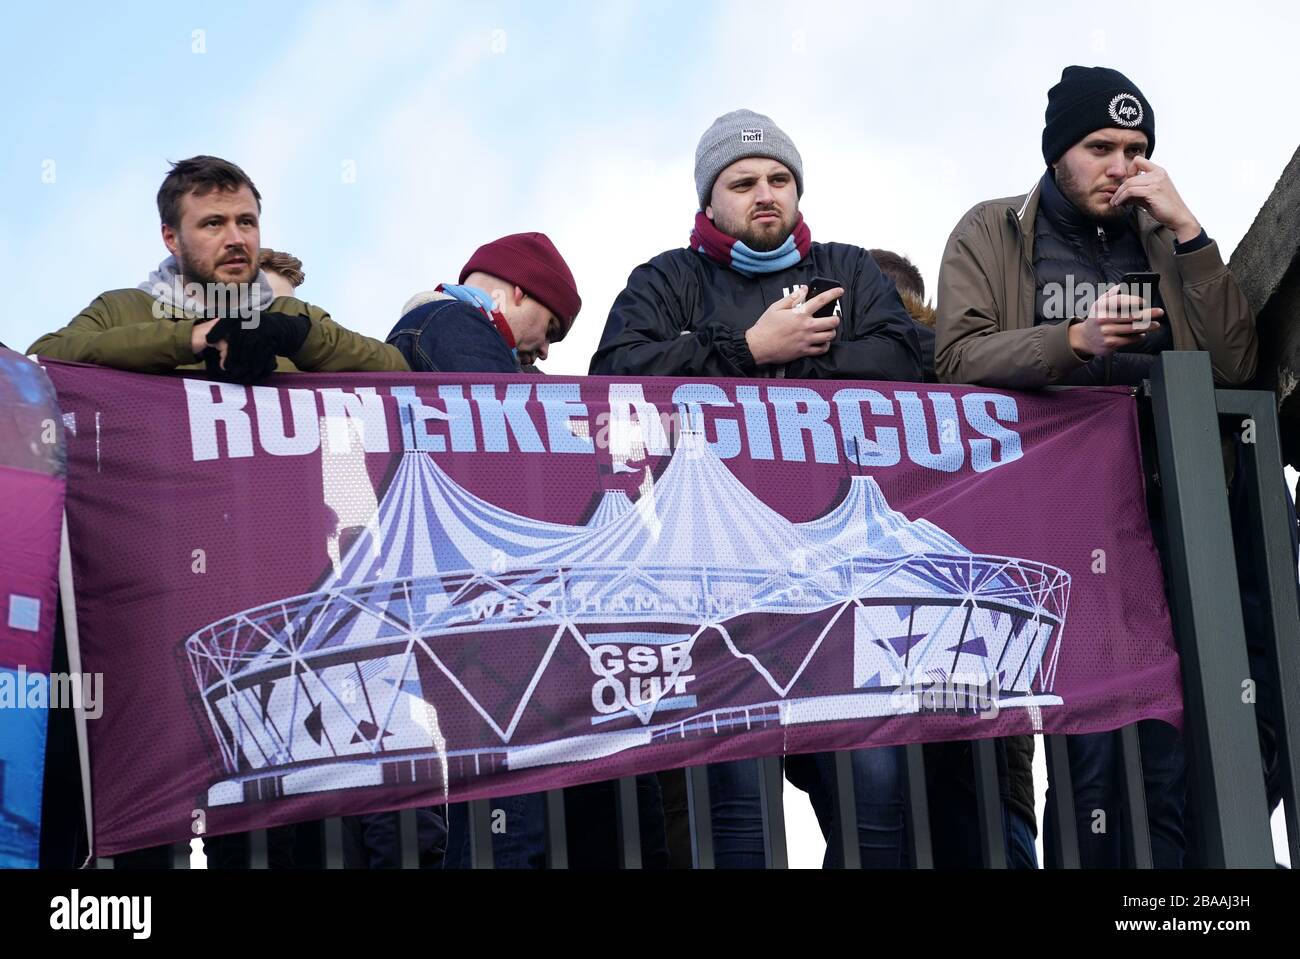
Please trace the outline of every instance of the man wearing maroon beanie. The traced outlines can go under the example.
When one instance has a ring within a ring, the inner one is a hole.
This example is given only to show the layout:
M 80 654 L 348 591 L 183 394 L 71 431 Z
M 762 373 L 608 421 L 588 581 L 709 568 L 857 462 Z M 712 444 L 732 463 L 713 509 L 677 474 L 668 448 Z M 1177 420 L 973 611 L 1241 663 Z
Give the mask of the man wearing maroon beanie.
M 457 284 L 444 283 L 409 299 L 387 341 L 401 352 L 414 372 L 521 372 L 520 367 L 547 358 L 549 346 L 565 337 L 582 305 L 571 271 L 548 236 L 534 232 L 509 235 L 480 246 L 460 270 Z M 497 869 L 544 868 L 546 860 L 544 797 L 539 793 L 493 799 L 493 816 L 505 824 L 504 832 L 493 835 L 493 863 Z M 565 791 L 570 828 L 569 857 L 571 867 L 616 866 L 599 858 L 616 847 L 604 837 L 614 832 L 612 784 L 592 784 Z M 471 861 L 467 810 L 462 803 L 448 807 L 445 868 L 468 868 Z M 650 835 L 662 835 L 662 822 L 653 819 L 661 804 L 653 777 L 638 777 L 640 807 Z M 656 847 L 652 837 L 648 866 L 667 858 L 661 842 Z
M 565 337 L 581 306 L 573 274 L 547 235 L 533 232 L 508 235 L 480 246 L 461 269 L 457 284 L 446 283 L 408 299 L 398 323 L 386 339 L 403 354 L 414 372 L 517 372 L 523 366 L 547 358 L 549 346 Z

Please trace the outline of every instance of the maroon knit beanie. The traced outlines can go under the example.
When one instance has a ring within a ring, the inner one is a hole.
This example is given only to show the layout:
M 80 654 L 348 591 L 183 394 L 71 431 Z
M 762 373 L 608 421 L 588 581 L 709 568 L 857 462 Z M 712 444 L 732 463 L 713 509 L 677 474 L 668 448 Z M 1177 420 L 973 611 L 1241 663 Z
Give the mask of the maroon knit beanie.
M 458 282 L 463 283 L 468 275 L 477 271 L 485 272 L 519 287 L 554 313 L 567 333 L 581 307 L 581 302 L 572 273 L 552 242 L 545 234 L 534 232 L 509 235 L 480 246 L 462 269 Z

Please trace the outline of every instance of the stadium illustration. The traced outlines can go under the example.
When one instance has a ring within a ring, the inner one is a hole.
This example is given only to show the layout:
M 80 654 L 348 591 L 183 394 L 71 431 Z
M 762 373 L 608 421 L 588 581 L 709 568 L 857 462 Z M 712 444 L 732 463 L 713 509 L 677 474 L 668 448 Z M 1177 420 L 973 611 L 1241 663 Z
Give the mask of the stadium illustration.
M 417 782 L 444 789 L 485 773 L 594 759 L 674 737 L 717 736 L 744 729 L 907 714 L 937 708 L 923 693 L 937 683 L 974 687 L 1002 708 L 1059 706 L 1053 690 L 1071 582 L 1064 570 L 1023 559 L 973 554 L 942 529 L 892 510 L 872 477 L 852 476 L 842 500 L 821 518 L 796 524 L 769 507 L 736 478 L 697 432 L 686 431 L 656 481 L 648 471 L 636 501 L 620 490 L 604 492 L 584 525 L 550 524 L 505 510 L 460 487 L 427 452 L 405 452 L 367 528 L 315 591 L 239 612 L 199 629 L 185 641 L 186 654 L 222 768 L 207 797 L 212 806 L 332 789 Z

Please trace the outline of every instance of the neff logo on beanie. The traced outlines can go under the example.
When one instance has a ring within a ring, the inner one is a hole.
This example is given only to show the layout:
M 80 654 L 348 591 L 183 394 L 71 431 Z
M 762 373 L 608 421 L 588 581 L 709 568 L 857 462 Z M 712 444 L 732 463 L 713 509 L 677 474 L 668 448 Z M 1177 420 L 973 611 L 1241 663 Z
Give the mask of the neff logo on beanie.
M 1132 128 L 1139 126 L 1142 122 L 1144 117 L 1144 111 L 1140 100 L 1132 94 L 1126 93 L 1120 93 L 1110 101 L 1108 111 L 1111 118 L 1121 127 Z
M 732 163 L 751 157 L 768 158 L 784 164 L 794 175 L 798 195 L 802 196 L 804 187 L 802 159 L 790 138 L 769 116 L 741 108 L 718 117 L 702 136 L 696 148 L 694 176 L 698 209 L 703 211 L 709 204 L 714 184 L 721 172 Z

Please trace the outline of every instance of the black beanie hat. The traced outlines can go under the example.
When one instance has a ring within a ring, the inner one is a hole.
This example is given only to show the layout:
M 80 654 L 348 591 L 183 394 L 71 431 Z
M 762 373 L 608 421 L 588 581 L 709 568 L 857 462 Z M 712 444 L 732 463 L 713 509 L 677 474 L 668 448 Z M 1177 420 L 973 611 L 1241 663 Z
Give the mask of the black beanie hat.
M 1049 90 L 1042 142 L 1043 157 L 1049 166 L 1057 161 L 1063 153 L 1090 133 L 1108 127 L 1138 130 L 1146 134 L 1148 142 L 1146 156 L 1151 157 L 1155 145 L 1154 114 L 1149 102 L 1129 79 L 1117 71 L 1102 67 L 1085 67 L 1074 65 L 1064 68 L 1060 81 Z

